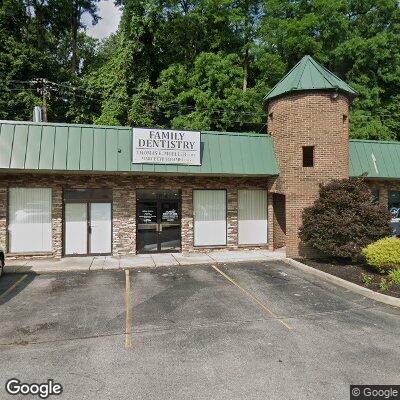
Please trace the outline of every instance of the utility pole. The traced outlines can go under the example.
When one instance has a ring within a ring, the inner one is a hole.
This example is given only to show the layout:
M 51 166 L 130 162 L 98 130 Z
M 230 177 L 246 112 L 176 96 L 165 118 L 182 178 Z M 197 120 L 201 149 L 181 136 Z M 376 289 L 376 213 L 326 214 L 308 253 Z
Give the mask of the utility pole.
M 43 95 L 42 96 L 42 114 L 43 122 L 48 122 L 48 101 L 50 97 L 50 92 L 48 86 L 48 80 L 45 78 L 40 78 L 42 79 L 37 79 L 36 82 L 40 85 L 38 89 L 39 94 Z

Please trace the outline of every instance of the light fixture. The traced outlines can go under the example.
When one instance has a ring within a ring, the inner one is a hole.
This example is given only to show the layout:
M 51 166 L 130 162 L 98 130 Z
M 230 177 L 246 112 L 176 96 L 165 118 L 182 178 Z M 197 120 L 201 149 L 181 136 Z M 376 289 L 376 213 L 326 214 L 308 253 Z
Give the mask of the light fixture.
M 331 92 L 330 96 L 332 100 L 336 100 L 338 97 L 338 91 L 336 90 L 332 92 Z

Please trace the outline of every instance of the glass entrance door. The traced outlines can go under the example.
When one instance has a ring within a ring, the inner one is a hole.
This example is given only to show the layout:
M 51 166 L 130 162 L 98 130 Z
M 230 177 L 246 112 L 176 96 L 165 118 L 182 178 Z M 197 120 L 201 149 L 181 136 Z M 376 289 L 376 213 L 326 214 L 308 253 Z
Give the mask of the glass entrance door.
M 159 250 L 162 252 L 176 252 L 180 251 L 181 243 L 181 226 L 179 212 L 179 203 L 176 201 L 162 201 L 160 205 L 159 238 Z
M 158 229 L 157 202 L 145 201 L 147 202 L 138 202 L 137 209 L 137 243 L 138 253 L 147 253 L 158 252 Z
M 172 190 L 139 190 L 137 198 L 137 253 L 177 252 L 181 251 L 181 228 L 180 205 L 180 192 Z

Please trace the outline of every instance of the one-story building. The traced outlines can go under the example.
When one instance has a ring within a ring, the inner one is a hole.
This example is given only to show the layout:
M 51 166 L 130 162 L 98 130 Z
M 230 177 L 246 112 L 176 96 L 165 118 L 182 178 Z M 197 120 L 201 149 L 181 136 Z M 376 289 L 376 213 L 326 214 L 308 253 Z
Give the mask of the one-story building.
M 303 209 L 312 204 L 318 195 L 319 185 L 333 179 L 366 175 L 375 197 L 392 210 L 394 228 L 398 222 L 400 205 L 400 142 L 381 142 L 366 140 L 349 140 L 349 104 L 357 93 L 349 86 L 307 55 L 265 97 L 268 133 L 200 132 L 71 124 L 0 121 L 0 246 L 6 250 L 8 257 L 22 258 L 27 257 L 57 258 L 81 255 L 122 255 L 142 253 L 205 251 L 209 249 L 274 249 L 285 245 L 288 257 L 304 256 L 310 250 L 300 242 L 298 235 Z

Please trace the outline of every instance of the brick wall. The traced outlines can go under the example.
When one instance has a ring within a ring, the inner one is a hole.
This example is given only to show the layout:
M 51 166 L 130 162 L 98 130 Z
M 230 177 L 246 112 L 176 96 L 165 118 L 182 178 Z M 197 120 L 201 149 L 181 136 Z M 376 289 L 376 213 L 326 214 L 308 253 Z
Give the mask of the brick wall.
M 7 243 L 6 240 L 6 234 L 7 224 L 6 220 L 7 216 L 7 189 L 4 187 L 0 187 L 0 248 L 6 250 Z
M 280 174 L 271 187 L 272 192 L 286 195 L 286 248 L 288 257 L 316 256 L 313 251 L 299 241 L 298 230 L 302 223 L 302 213 L 305 208 L 313 204 L 318 195 L 319 185 L 326 183 L 331 180 L 348 177 L 348 113 L 349 101 L 345 96 L 340 94 L 336 99 L 331 99 L 330 94 L 321 92 L 304 92 L 285 95 L 270 102 L 268 108 L 268 130 L 272 135 L 280 170 Z M 314 153 L 315 159 L 314 168 L 302 168 L 302 146 L 315 146 Z
M 111 175 L 69 175 L 55 174 L 49 175 L 37 174 L 0 175 L 0 244 L 6 248 L 7 206 L 7 187 L 51 187 L 53 192 L 52 204 L 53 257 L 58 258 L 62 257 L 63 243 L 62 239 L 63 227 L 62 217 L 63 213 L 63 188 L 111 188 L 113 193 L 113 255 L 119 255 L 136 254 L 136 189 L 143 188 L 168 189 L 181 189 L 182 195 L 182 252 L 206 251 L 208 248 L 193 248 L 193 189 L 226 189 L 228 202 L 227 207 L 227 226 L 228 236 L 227 245 L 220 248 L 225 249 L 238 249 L 237 238 L 238 225 L 237 210 L 237 189 L 253 189 L 257 188 L 269 190 L 273 180 L 266 178 L 238 178 L 173 176 L 145 176 Z M 271 232 L 273 224 L 272 201 L 268 198 L 269 243 L 265 248 L 272 248 L 272 237 Z M 46 253 L 35 257 L 50 257 Z M 247 245 L 248 250 L 253 247 Z
M 273 245 L 275 249 L 277 248 L 284 247 L 286 243 L 286 223 L 285 200 L 286 202 L 285 196 L 274 192 L 272 196 L 273 200 Z
M 377 180 L 369 179 L 365 181 L 371 189 L 372 190 L 374 189 L 379 190 L 379 202 L 386 207 L 388 207 L 389 193 L 389 191 L 400 191 L 400 180 L 380 180 L 382 181 Z

